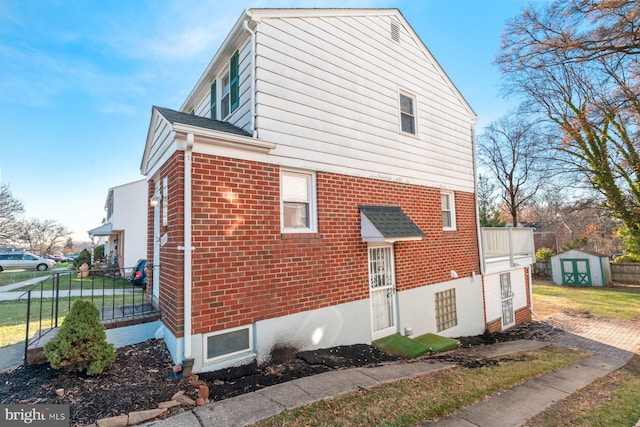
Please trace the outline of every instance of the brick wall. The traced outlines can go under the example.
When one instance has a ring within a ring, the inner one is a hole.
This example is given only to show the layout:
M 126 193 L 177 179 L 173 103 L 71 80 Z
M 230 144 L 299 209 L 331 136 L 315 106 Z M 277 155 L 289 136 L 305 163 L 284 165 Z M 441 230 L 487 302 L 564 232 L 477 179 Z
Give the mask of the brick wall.
M 279 169 L 276 165 L 194 154 L 192 179 L 193 273 L 193 333 L 203 333 L 247 324 L 266 319 L 368 298 L 367 244 L 361 241 L 359 204 L 398 205 L 428 236 L 421 241 L 399 242 L 394 245 L 396 276 L 398 291 L 450 280 L 450 270 L 455 270 L 461 278 L 479 270 L 473 193 L 455 193 L 457 231 L 442 232 L 440 190 L 432 188 L 318 172 L 317 176 L 318 234 L 280 234 Z M 182 178 L 178 172 L 174 179 L 170 178 L 170 224 L 181 224 L 168 228 L 169 242 L 161 251 L 161 309 L 171 317 L 180 316 L 182 311 L 182 253 L 174 249 L 182 244 L 181 198 L 176 194 L 182 190 Z M 176 153 L 163 169 L 161 175 L 181 170 L 183 153 Z M 169 328 L 180 336 L 183 323 L 180 319 L 170 319 Z

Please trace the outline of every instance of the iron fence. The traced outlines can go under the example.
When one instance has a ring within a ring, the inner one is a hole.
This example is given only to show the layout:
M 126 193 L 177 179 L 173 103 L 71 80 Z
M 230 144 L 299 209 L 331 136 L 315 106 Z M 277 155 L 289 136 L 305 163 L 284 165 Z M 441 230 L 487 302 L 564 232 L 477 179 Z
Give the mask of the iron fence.
M 139 284 L 132 280 L 135 276 L 135 268 L 120 268 L 116 267 L 87 270 L 71 270 L 54 272 L 49 277 L 34 285 L 23 293 L 18 300 L 26 303 L 26 312 L 25 364 L 28 360 L 27 355 L 31 345 L 48 338 L 47 335 L 61 324 L 62 318 L 70 312 L 73 301 L 77 299 L 89 300 L 95 304 L 100 313 L 100 320 L 104 323 L 116 322 L 120 320 L 148 315 L 158 312 L 149 301 L 145 286 L 141 279 Z M 34 329 L 38 330 L 30 337 Z

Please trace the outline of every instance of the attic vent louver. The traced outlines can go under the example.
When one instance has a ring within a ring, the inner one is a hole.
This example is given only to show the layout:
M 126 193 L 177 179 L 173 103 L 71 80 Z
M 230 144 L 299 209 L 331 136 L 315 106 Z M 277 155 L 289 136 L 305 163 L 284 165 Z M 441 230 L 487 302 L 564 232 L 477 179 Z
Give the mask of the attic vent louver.
M 397 23 L 393 22 L 391 22 L 391 39 L 397 42 L 401 41 L 400 40 L 400 36 L 399 27 Z

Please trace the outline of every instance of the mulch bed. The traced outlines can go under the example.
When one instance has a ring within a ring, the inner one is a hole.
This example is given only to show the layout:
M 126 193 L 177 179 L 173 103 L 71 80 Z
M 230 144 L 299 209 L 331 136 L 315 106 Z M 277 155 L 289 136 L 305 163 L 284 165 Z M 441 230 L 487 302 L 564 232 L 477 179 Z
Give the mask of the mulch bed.
M 102 374 L 96 377 L 54 370 L 47 364 L 21 366 L 7 373 L 0 374 L 0 404 L 30 403 L 70 404 L 71 425 L 83 425 L 92 423 L 99 419 L 157 407 L 159 403 L 170 400 L 173 395 L 181 390 L 195 401 L 198 389 L 191 385 L 188 378 L 176 378 L 172 371 L 172 361 L 163 340 L 150 340 L 145 342 L 117 349 L 117 361 Z M 312 351 L 297 352 L 288 348 L 276 349 L 272 354 L 272 361 L 262 366 L 254 364 L 201 374 L 197 378 L 209 387 L 209 397 L 211 401 L 221 400 L 287 381 L 332 370 L 376 365 L 398 359 L 375 347 L 363 344 L 356 344 Z M 463 348 L 519 339 L 549 340 L 558 330 L 544 323 L 531 323 L 506 332 L 459 338 Z M 465 361 L 464 356 L 457 356 L 457 362 L 470 368 L 484 365 L 475 358 Z M 173 414 L 185 410 L 179 407 L 171 410 Z

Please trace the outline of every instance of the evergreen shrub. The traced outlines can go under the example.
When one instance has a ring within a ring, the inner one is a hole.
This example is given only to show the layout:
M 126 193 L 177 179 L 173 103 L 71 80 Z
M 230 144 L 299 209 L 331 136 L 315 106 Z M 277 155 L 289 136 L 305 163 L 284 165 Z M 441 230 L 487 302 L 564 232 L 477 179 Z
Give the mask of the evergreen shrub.
M 64 320 L 56 336 L 44 346 L 45 355 L 54 369 L 63 369 L 69 372 L 74 371 L 82 372 L 86 371 L 87 375 L 98 375 L 115 361 L 115 355 L 114 346 L 106 341 L 106 334 L 104 325 L 100 323 L 98 310 L 92 302 L 78 299 L 74 302 L 69 313 Z

